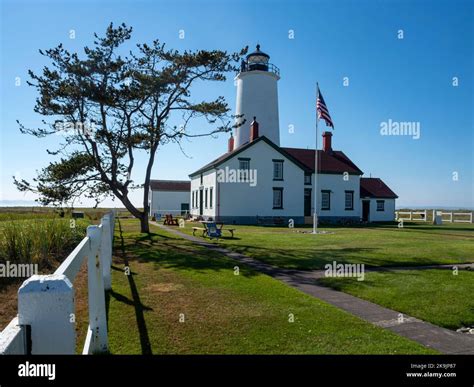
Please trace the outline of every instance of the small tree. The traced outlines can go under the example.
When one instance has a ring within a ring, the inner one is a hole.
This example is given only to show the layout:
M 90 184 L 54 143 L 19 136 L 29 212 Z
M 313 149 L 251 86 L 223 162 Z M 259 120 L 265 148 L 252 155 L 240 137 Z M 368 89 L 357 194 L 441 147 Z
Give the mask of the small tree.
M 14 180 L 18 190 L 36 192 L 42 205 L 63 205 L 83 196 L 94 199 L 97 205 L 108 196 L 116 196 L 136 218 L 141 219 L 141 232 L 149 232 L 148 218 L 150 177 L 158 148 L 170 142 L 180 143 L 183 138 L 206 136 L 229 131 L 234 127 L 227 103 L 223 97 L 208 101 L 191 102 L 191 87 L 199 81 L 225 81 L 227 72 L 236 71 L 239 60 L 246 50 L 232 54 L 222 51 L 187 51 L 183 53 L 165 49 L 165 45 L 156 40 L 151 45 L 138 44 L 136 53 L 130 52 L 129 56 L 123 57 L 117 52 L 124 43 L 131 38 L 132 28 L 123 24 L 116 28 L 110 23 L 103 38 L 95 34 L 94 48 L 84 47 L 85 59 L 80 59 L 77 53 L 71 53 L 60 45 L 40 53 L 51 60 L 52 67 L 44 67 L 41 76 L 29 71 L 31 80 L 28 84 L 35 87 L 39 92 L 34 111 L 49 118 L 48 122 L 43 119 L 44 128 L 28 129 L 18 121 L 21 132 L 38 137 L 43 137 L 62 133 L 65 139 L 59 148 L 47 153 L 60 156 L 60 160 L 51 163 L 40 171 L 32 183 L 25 180 Z M 147 153 L 147 160 L 144 184 L 135 184 L 130 177 L 135 164 L 135 154 L 139 151 Z M 204 133 L 188 133 L 187 124 L 195 117 L 204 117 L 212 127 Z M 143 212 L 135 207 L 129 199 L 129 191 L 143 187 Z M 171 116 L 177 113 L 181 115 L 183 124 L 178 127 L 168 123 Z

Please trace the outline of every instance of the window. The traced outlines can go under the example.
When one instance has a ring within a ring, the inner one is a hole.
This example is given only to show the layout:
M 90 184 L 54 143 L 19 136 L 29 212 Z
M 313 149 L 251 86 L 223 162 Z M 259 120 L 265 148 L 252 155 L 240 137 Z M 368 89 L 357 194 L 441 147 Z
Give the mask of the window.
M 244 182 L 249 181 L 250 162 L 250 158 L 239 158 L 239 181 Z
M 322 190 L 321 193 L 321 210 L 330 210 L 330 191 L 328 190 Z
M 203 174 L 201 174 L 200 177 L 200 185 L 203 185 Z
M 273 160 L 273 180 L 283 180 L 283 160 Z
M 277 188 L 273 188 L 273 209 L 283 209 L 283 188 L 279 187 Z
M 208 190 L 206 187 L 205 192 L 205 208 L 208 208 Z
M 377 207 L 377 211 L 384 211 L 384 207 L 385 201 L 383 200 L 378 200 L 376 201 Z
M 210 188 L 209 197 L 209 207 L 212 208 L 213 208 L 213 187 Z
M 355 209 L 353 207 L 354 191 L 345 191 L 345 210 L 351 210 Z
M 194 205 L 195 201 L 194 203 L 195 198 L 195 194 L 193 190 L 192 193 L 192 206 L 194 209 Z
M 307 172 L 305 172 L 304 177 L 304 184 L 307 185 L 311 185 L 312 183 L 311 173 Z

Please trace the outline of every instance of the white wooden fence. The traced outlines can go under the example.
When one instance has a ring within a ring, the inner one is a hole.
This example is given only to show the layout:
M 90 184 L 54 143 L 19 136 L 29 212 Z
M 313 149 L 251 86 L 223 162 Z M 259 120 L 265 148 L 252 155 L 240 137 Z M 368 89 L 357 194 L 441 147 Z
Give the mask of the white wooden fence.
M 111 271 L 113 238 L 115 222 L 115 216 L 113 212 L 101 218 L 101 224 L 87 227 L 87 235 L 52 275 L 35 275 L 24 281 L 18 292 L 18 314 L 0 334 L 0 354 L 75 354 L 76 347 L 74 281 L 84 261 L 87 260 L 88 276 L 88 299 L 89 323 L 86 340 L 83 349 L 83 354 L 105 353 L 108 349 L 108 343 L 105 298 L 105 290 L 111 289 Z
M 396 218 L 397 220 L 418 221 L 422 221 L 426 222 L 427 220 L 427 214 L 428 216 L 427 210 L 422 210 L 424 211 L 396 211 Z M 408 217 L 403 217 L 400 215 L 408 215 Z
M 396 219 L 406 221 L 418 221 L 427 222 L 430 215 L 430 221 L 434 220 L 437 215 L 441 217 L 442 222 L 451 223 L 473 223 L 474 218 L 473 216 L 473 212 L 464 212 L 432 210 L 423 210 L 413 211 L 396 211 Z

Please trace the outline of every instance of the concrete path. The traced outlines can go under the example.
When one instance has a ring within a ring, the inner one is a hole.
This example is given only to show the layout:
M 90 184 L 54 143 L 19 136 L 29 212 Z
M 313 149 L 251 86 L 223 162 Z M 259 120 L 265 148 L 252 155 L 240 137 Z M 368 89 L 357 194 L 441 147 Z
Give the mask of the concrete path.
M 227 249 L 193 236 L 184 233 L 175 228 L 168 227 L 154 222 L 149 222 L 157 226 L 192 242 L 213 250 L 300 290 L 305 293 L 320 299 L 375 325 L 389 330 L 445 354 L 474 354 L 474 336 L 449 330 L 384 307 L 342 292 L 318 285 L 316 280 L 321 277 L 321 271 L 308 271 L 281 269 Z M 454 265 L 445 265 L 450 268 Z

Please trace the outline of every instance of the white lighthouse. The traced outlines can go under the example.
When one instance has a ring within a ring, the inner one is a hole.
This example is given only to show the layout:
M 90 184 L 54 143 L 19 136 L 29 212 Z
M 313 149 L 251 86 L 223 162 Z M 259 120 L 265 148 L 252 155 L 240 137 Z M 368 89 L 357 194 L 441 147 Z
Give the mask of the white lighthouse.
M 278 146 L 280 145 L 279 128 L 278 93 L 277 83 L 280 78 L 278 68 L 269 62 L 270 56 L 260 50 L 260 45 L 256 45 L 256 51 L 247 55 L 246 60 L 242 60 L 241 69 L 235 79 L 237 88 L 236 109 L 236 115 L 244 115 L 236 120 L 241 123 L 245 118 L 245 123 L 236 129 L 235 144 L 236 148 L 250 141 L 250 124 L 255 116 L 259 124 L 259 134 L 265 136 Z

